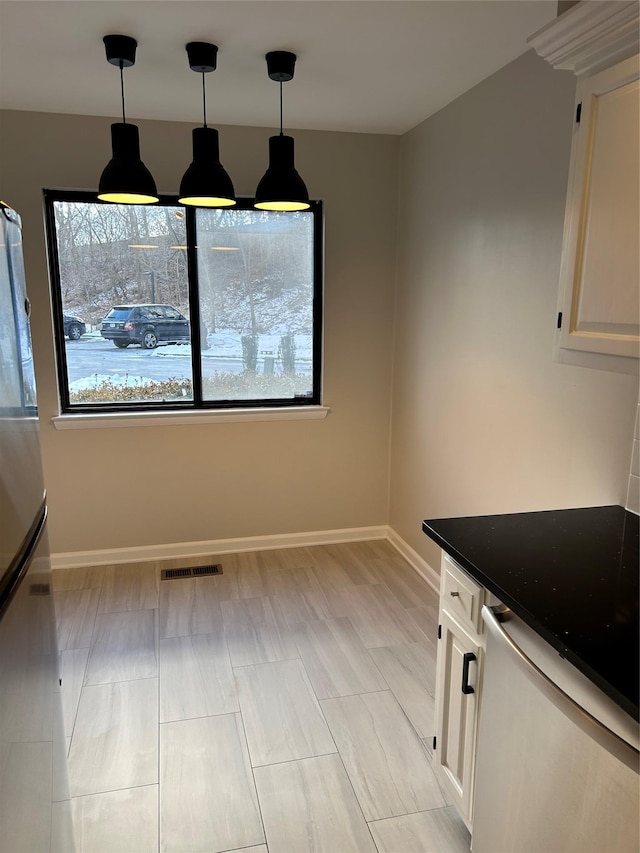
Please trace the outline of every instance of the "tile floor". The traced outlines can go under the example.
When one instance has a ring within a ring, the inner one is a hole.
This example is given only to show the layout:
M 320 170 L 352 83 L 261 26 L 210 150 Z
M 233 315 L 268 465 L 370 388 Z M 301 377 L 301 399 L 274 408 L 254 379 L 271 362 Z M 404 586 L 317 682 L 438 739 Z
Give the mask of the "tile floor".
M 61 657 L 72 815 L 77 853 L 223 853 L 242 850 L 246 853 L 469 853 L 470 835 L 442 793 L 431 767 L 438 597 L 386 541 L 377 541 L 228 555 L 212 558 L 55 571 L 53 580 Z M 160 581 L 160 568 L 221 562 L 222 576 Z M 57 838 L 59 851 L 67 853 L 69 841 Z

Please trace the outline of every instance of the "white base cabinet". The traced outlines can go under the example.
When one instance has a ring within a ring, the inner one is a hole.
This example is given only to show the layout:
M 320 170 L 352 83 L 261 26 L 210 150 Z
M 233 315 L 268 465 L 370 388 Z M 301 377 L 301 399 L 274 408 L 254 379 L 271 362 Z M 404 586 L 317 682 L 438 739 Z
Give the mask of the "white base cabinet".
M 434 769 L 449 798 L 471 831 L 473 814 L 473 793 L 477 731 L 482 687 L 482 677 L 484 658 L 484 637 L 480 613 L 484 599 L 484 590 L 447 556 L 443 555 L 441 571 L 441 581 L 436 689 L 436 740 L 434 754 Z

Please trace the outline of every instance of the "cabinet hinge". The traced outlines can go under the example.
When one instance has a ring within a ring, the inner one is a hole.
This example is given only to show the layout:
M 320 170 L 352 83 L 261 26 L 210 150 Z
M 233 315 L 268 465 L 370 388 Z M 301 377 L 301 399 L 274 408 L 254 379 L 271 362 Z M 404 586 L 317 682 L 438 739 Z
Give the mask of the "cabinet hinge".
M 441 639 L 442 634 L 441 627 L 443 627 L 439 624 L 438 626 L 438 630 L 437 635 L 438 639 Z
M 582 102 L 580 102 L 577 106 L 576 111 L 576 115 L 575 120 L 576 124 L 579 124 L 581 120 Z
M 432 747 L 435 752 L 436 749 L 436 744 L 437 740 L 436 736 L 433 736 L 432 743 Z
M 557 329 L 561 329 L 562 325 L 562 312 L 560 312 L 558 313 L 557 322 Z

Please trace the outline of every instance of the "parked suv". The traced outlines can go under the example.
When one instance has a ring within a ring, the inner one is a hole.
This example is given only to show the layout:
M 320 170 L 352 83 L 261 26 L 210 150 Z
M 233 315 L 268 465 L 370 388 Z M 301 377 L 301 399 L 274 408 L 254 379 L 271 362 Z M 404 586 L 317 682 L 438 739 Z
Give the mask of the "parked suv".
M 120 348 L 126 348 L 131 344 L 136 343 L 147 349 L 152 349 L 161 344 L 174 343 L 186 343 L 190 341 L 190 323 L 174 306 L 158 304 L 145 304 L 141 305 L 120 305 L 112 307 L 99 326 L 100 333 L 105 338 L 113 341 L 114 345 Z
M 84 322 L 78 318 L 67 314 L 63 314 L 63 321 L 64 335 L 71 340 L 78 340 L 86 331 L 86 326 Z

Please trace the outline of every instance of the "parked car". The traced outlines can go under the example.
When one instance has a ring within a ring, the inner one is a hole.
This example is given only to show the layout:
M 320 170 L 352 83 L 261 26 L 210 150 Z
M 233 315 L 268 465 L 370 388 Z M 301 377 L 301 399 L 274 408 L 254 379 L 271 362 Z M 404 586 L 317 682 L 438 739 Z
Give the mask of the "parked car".
M 125 348 L 132 344 L 137 344 L 147 349 L 153 349 L 159 345 L 171 343 L 186 343 L 190 341 L 190 321 L 171 305 L 153 304 L 121 305 L 112 307 L 99 326 L 100 333 L 105 338 L 113 341 L 114 345 L 119 348 Z
M 86 331 L 86 324 L 80 319 L 71 315 L 63 314 L 63 319 L 64 335 L 71 340 L 78 340 Z

